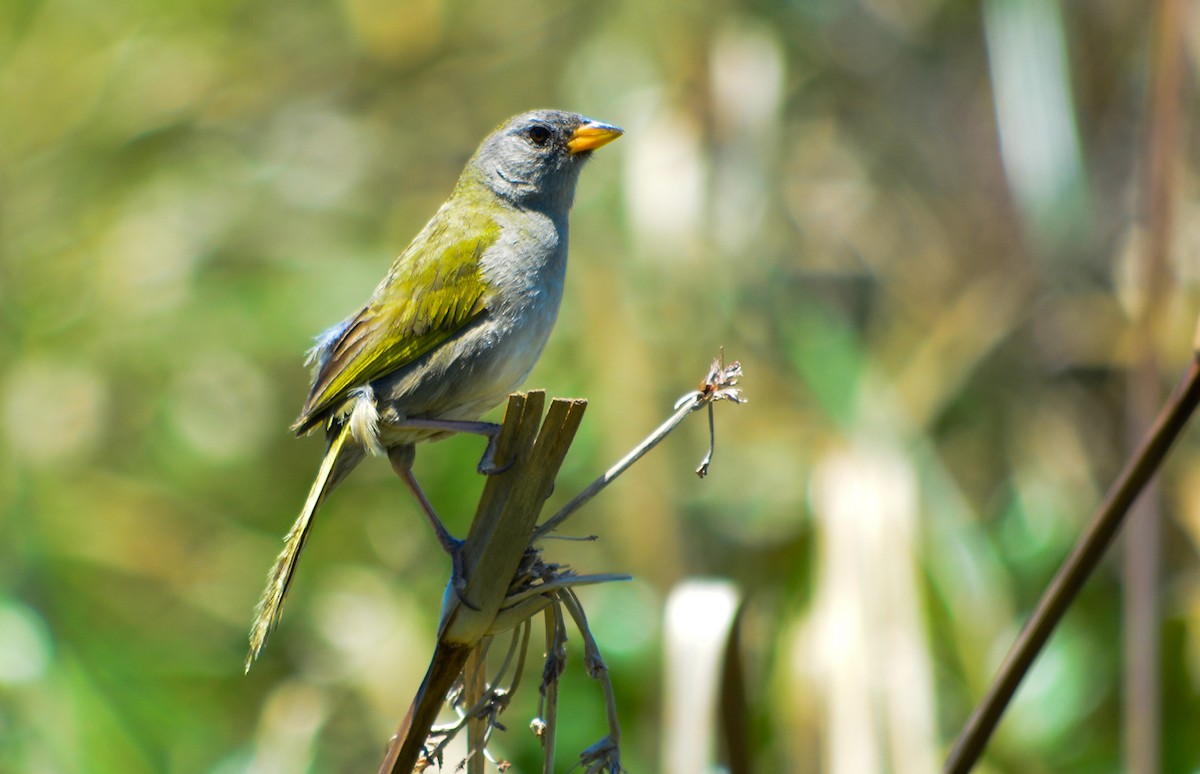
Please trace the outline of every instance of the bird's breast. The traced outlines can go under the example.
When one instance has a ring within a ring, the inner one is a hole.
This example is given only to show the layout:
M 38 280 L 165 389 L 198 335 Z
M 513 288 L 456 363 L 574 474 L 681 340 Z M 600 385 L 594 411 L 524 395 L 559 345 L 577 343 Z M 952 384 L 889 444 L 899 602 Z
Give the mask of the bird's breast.
M 536 363 L 556 322 L 562 297 L 567 253 L 567 230 L 548 217 L 526 214 L 501 223 L 501 235 L 480 259 L 487 290 L 486 312 L 461 334 L 444 343 L 417 367 L 378 382 L 376 390 L 384 426 L 404 417 L 431 417 L 471 421 L 503 402 L 508 395 L 520 387 Z M 405 431 L 385 442 L 421 440 Z
M 495 355 L 488 360 L 500 399 L 518 387 L 536 363 L 556 321 L 562 297 L 567 258 L 567 234 L 564 221 L 561 226 L 545 216 L 530 216 L 506 225 L 502 238 L 483 256 L 484 277 L 489 287 L 490 348 Z

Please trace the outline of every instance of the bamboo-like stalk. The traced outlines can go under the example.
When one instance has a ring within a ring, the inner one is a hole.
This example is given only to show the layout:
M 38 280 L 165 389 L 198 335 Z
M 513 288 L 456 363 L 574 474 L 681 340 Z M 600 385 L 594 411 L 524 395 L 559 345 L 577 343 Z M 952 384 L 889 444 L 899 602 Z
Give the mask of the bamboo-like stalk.
M 555 399 L 542 423 L 543 391 L 511 395 L 497 444 L 496 462 L 505 471 L 488 478 L 463 549 L 464 587 L 451 594 L 439 627 L 438 642 L 426 676 L 380 767 L 380 773 L 410 774 L 417 764 L 431 728 L 446 695 L 466 663 L 470 653 L 490 632 L 529 542 L 536 519 L 583 417 L 586 401 Z

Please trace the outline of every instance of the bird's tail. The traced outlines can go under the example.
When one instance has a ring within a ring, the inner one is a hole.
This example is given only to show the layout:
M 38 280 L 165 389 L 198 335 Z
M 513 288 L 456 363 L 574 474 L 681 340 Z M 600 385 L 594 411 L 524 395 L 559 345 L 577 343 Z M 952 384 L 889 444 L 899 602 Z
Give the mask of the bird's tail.
M 361 453 L 352 440 L 349 426 L 344 424 L 335 433 L 331 439 L 302 511 L 284 539 L 285 545 L 269 573 L 267 585 L 257 606 L 254 621 L 250 633 L 250 648 L 245 664 L 247 673 L 261 651 L 280 617 L 282 605 L 317 509 L 330 491 L 361 458 Z

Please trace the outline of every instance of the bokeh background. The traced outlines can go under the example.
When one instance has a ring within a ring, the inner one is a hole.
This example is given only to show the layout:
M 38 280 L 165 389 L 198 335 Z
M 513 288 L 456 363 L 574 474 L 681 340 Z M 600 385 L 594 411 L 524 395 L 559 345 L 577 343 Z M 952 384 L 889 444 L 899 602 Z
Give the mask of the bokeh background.
M 630 572 L 636 580 L 581 592 L 617 688 L 629 772 L 670 771 L 663 612 L 673 588 L 689 577 L 727 580 L 744 606 L 741 635 L 751 761 L 758 771 L 935 771 L 1026 616 L 1189 354 L 1197 303 L 1200 202 L 1192 84 L 1200 57 L 1200 12 L 1195 3 L 1118 0 L 730 0 L 712 3 L 431 0 L 3 0 L 0 28 L 0 772 L 318 772 L 374 770 L 425 669 L 448 565 L 386 463 L 364 463 L 322 511 L 276 637 L 248 678 L 241 671 L 250 616 L 267 570 L 316 470 L 322 442 L 286 432 L 307 390 L 302 356 L 313 335 L 355 309 L 445 195 L 478 140 L 505 117 L 532 107 L 567 107 L 626 127 L 626 137 L 597 153 L 578 189 L 566 300 L 555 335 L 528 385 L 592 402 L 551 504 L 562 502 L 646 435 L 699 380 L 719 348 L 745 365 L 747 406 L 718 406 L 716 459 L 706 481 L 693 475 L 708 439 L 699 415 L 566 526 L 598 543 L 549 543 L 549 553 L 586 572 Z M 1139 562 L 1106 561 L 1056 635 L 1008 714 L 981 772 L 1196 771 L 1200 765 L 1200 440 L 1192 433 L 1169 462 Z M 422 447 L 416 471 L 452 528 L 464 530 L 480 488 L 477 438 Z M 599 688 L 584 676 L 574 636 L 561 706 L 560 769 L 605 731 Z M 530 720 L 537 678 L 528 678 L 494 750 L 524 771 L 540 770 Z M 1132 660 L 1127 631 L 1136 612 L 1148 645 Z M 1150 590 L 1126 602 L 1130 577 Z M 1127 680 L 1130 660 L 1154 680 Z

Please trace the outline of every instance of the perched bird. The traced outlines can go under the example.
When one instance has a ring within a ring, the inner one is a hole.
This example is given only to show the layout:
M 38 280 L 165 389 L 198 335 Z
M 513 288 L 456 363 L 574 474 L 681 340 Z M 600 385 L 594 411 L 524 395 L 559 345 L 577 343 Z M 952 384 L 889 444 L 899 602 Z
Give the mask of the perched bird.
M 490 439 L 478 470 L 493 473 L 492 446 L 498 426 L 476 420 L 518 388 L 537 361 L 556 319 L 563 290 L 568 244 L 568 216 L 580 171 L 591 152 L 622 135 L 622 129 L 568 112 L 541 110 L 517 115 L 489 134 L 468 162 L 449 198 L 397 259 L 365 305 L 355 314 L 321 334 L 307 357 L 314 370 L 312 389 L 292 429 L 300 436 L 320 427 L 328 439 L 325 454 L 306 501 L 272 569 L 251 630 L 247 671 L 274 627 L 315 513 L 331 490 L 369 453 L 388 456 L 395 471 L 414 493 L 444 549 L 457 561 L 460 544 L 443 526 L 412 475 L 414 444 L 456 432 L 478 433 Z

